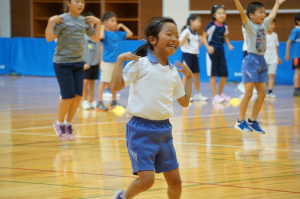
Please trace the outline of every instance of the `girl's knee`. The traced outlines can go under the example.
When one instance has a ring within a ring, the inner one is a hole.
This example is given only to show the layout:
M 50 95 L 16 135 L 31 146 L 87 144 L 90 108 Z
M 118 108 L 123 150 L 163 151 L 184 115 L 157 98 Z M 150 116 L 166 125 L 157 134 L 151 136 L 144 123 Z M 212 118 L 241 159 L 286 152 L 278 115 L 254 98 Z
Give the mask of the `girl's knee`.
M 170 183 L 168 184 L 170 185 L 168 185 L 170 189 L 180 189 L 182 186 L 182 182 L 180 178 L 179 178 L 175 180 Z
M 139 181 L 140 179 L 140 188 L 143 190 L 147 190 L 151 188 L 153 186 L 154 182 L 154 178 L 147 178 L 141 179 L 140 177 Z
M 244 97 L 250 99 L 252 98 L 253 94 L 253 92 L 245 92 L 245 93 Z
M 265 99 L 266 95 L 266 92 L 258 92 L 257 94 L 257 98 L 262 99 L 262 100 Z

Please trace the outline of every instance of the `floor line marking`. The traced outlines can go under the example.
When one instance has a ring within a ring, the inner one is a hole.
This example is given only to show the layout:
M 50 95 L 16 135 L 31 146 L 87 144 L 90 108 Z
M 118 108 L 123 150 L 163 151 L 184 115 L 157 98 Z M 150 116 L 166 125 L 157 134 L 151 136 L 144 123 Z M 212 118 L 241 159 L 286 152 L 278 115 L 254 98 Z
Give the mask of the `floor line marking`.
M 52 126 L 44 126 L 40 127 L 30 127 L 26 128 L 12 129 L 0 130 L 0 133 L 5 132 L 15 131 L 30 130 L 44 129 L 53 128 Z M 93 123 L 81 124 L 74 124 L 73 127 L 87 126 L 103 124 L 110 124 L 114 123 L 118 124 L 128 122 L 128 120 L 122 120 L 122 121 L 104 122 Z M 217 114 L 207 114 L 203 115 L 199 115 L 187 116 L 181 117 L 183 116 L 177 117 L 172 117 L 169 119 L 173 120 L 176 119 L 189 118 L 204 117 L 208 117 Z M 296 109 L 282 109 L 270 111 L 261 111 L 261 113 L 264 112 L 268 113 L 271 112 L 275 112 L 273 113 L 280 112 L 285 112 L 289 111 L 300 110 L 300 108 Z M 233 115 L 237 115 L 240 113 L 236 112 L 238 113 L 225 113 L 221 114 L 224 116 Z M 251 112 L 246 112 L 249 113 Z
M 210 183 L 205 183 L 186 181 L 181 181 L 184 183 L 193 184 L 195 185 L 182 186 L 185 187 L 191 186 L 206 185 L 217 186 L 230 187 L 237 188 L 252 189 L 266 191 L 284 192 L 289 193 L 293 193 L 300 194 L 300 192 L 287 191 L 281 190 L 265 189 L 250 187 L 245 187 L 233 185 L 223 185 L 220 183 L 226 183 L 243 181 L 252 180 L 264 179 L 282 177 L 291 176 L 295 176 L 300 175 L 300 174 L 287 174 L 289 175 L 276 176 L 272 176 L 260 178 L 246 179 L 240 180 L 226 181 Z M 101 174 L 90 173 L 76 172 L 70 172 L 60 171 L 48 170 L 32 169 L 18 168 L 0 167 L 0 168 L 5 169 L 6 169 L 27 170 L 45 172 L 54 172 L 63 173 L 76 174 L 95 175 L 108 176 L 119 177 L 132 178 L 136 178 L 138 177 L 128 176 L 117 175 Z M 78 188 L 100 189 L 105 190 L 116 190 L 114 189 L 107 189 L 88 187 L 72 186 L 66 185 L 50 184 L 44 183 L 24 182 L 16 181 L 0 180 L 0 182 L 6 182 L 25 183 L 38 184 L 56 186 L 62 186 Z M 161 181 L 165 181 L 165 179 L 156 179 L 154 180 Z M 167 188 L 162 188 L 165 189 Z M 155 189 L 158 190 L 160 189 Z

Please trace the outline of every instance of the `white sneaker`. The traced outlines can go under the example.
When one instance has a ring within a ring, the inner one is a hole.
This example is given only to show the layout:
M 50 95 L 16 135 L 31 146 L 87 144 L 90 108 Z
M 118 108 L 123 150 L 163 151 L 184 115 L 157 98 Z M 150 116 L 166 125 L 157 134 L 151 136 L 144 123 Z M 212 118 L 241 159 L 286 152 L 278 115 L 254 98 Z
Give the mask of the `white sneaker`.
M 222 93 L 223 94 L 219 94 L 221 95 L 219 96 L 223 98 L 225 102 L 229 102 L 231 99 L 231 98 Z
M 85 110 L 91 109 L 91 108 L 90 104 L 88 100 L 84 100 L 82 103 L 82 108 Z
M 213 97 L 212 102 L 215 103 L 221 103 L 225 101 L 224 98 L 220 97 L 222 96 L 217 95 Z
M 207 101 L 208 99 L 208 98 L 204 96 L 200 93 L 196 94 L 195 94 L 193 98 L 194 101 Z
M 97 101 L 94 100 L 90 105 L 92 109 L 95 109 L 97 105 Z
M 238 88 L 240 92 L 244 94 L 245 92 L 245 88 L 243 83 L 242 82 L 240 83 L 239 84 L 237 87 Z
M 276 95 L 272 93 L 271 93 L 267 94 L 268 99 L 269 98 L 271 98 L 275 99 L 276 97 Z

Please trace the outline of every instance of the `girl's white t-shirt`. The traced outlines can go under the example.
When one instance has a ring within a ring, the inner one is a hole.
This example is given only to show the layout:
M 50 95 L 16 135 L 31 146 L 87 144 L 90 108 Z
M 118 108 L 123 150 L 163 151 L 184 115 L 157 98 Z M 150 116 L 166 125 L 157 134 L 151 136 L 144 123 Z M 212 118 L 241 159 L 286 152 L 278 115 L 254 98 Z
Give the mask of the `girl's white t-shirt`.
M 266 61 L 267 64 L 278 64 L 278 60 L 277 51 L 276 47 L 279 46 L 278 35 L 274 32 L 273 31 L 271 35 L 267 34 L 266 33 L 267 45 L 266 51 L 264 57 Z
M 181 42 L 188 32 L 189 35 L 188 38 L 183 46 L 181 46 L 181 51 L 185 53 L 194 54 L 198 55 L 199 53 L 199 43 L 200 45 L 199 34 L 197 32 L 193 33 L 190 28 L 187 28 L 183 30 L 180 35 L 179 40 Z
M 150 120 L 164 120 L 170 118 L 173 114 L 173 99 L 179 99 L 185 95 L 185 91 L 183 86 L 178 72 L 175 66 L 171 65 L 171 64 L 164 66 L 158 63 L 154 56 L 152 54 L 148 55 L 149 56 L 140 58 L 139 61 L 132 61 L 126 65 L 126 66 L 123 70 L 123 79 L 126 86 L 130 85 L 130 89 L 127 108 L 125 113 L 128 118 L 135 116 Z

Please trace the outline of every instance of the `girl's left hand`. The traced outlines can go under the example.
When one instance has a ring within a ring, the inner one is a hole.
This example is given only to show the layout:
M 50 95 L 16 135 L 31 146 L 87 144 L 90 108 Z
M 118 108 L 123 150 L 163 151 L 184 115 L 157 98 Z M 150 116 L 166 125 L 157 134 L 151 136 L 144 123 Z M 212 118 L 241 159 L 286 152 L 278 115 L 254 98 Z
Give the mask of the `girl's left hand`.
M 88 24 L 92 25 L 97 24 L 101 23 L 100 22 L 100 19 L 97 18 L 93 16 L 89 16 L 85 17 L 85 18 Z
M 280 4 L 280 5 L 287 0 L 276 0 L 276 2 Z
M 181 69 L 177 68 L 177 70 L 188 78 L 193 76 L 193 74 L 188 66 L 180 62 L 176 61 L 175 66 L 177 66 L 181 67 Z
M 234 48 L 232 45 L 229 45 L 228 48 L 231 52 Z
M 278 63 L 281 64 L 283 63 L 281 59 L 279 57 L 278 59 Z

